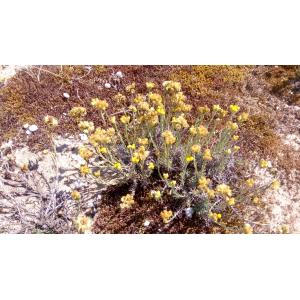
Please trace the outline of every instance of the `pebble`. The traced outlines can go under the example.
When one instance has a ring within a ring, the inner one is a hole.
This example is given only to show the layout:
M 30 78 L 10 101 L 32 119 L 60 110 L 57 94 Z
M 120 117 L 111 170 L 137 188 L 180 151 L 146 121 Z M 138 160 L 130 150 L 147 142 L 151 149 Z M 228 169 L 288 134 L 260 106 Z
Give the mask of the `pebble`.
M 111 89 L 111 84 L 109 83 L 105 83 L 105 88 L 109 89 L 110 87 Z
M 64 94 L 63 92 L 63 97 L 67 99 L 71 98 L 70 97 L 70 95 L 69 94 L 65 92 Z
M 32 133 L 30 130 L 26 130 L 26 134 L 29 135 Z
M 29 127 L 29 124 L 27 123 L 23 125 L 23 128 L 26 129 Z
M 144 223 L 144 226 L 147 227 L 150 225 L 150 221 L 148 220 L 147 219 Z
M 120 71 L 119 70 L 116 74 L 117 77 L 122 78 L 123 78 L 123 73 Z
M 79 135 L 81 140 L 83 141 L 87 141 L 88 140 L 88 136 L 86 134 L 80 133 Z
M 190 207 L 185 209 L 185 213 L 187 218 L 192 218 L 193 212 L 194 214 L 194 209 Z
M 30 132 L 34 132 L 38 130 L 38 126 L 34 124 L 32 126 L 31 124 L 28 128 L 28 129 Z

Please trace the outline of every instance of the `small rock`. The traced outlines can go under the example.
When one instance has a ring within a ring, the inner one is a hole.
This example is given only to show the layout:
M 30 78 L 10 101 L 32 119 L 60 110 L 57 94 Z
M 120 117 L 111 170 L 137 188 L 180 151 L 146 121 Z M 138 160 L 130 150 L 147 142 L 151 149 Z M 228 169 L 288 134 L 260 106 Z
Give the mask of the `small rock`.
M 23 129 L 28 129 L 29 125 L 28 123 L 27 123 L 23 125 Z
M 185 209 L 185 213 L 187 218 L 192 218 L 194 211 L 194 209 L 190 207 L 189 207 Z
M 28 128 L 28 129 L 30 132 L 34 132 L 38 130 L 38 126 L 34 124 L 32 126 L 31 124 Z
M 105 88 L 109 89 L 110 87 L 111 89 L 111 84 L 109 83 L 105 83 Z
M 63 97 L 67 99 L 71 98 L 70 97 L 70 95 L 69 94 L 65 92 L 64 94 L 63 92 Z
M 123 78 L 123 73 L 120 71 L 119 70 L 116 74 L 117 77 L 122 78 Z
M 26 133 L 27 135 L 31 135 L 32 133 L 30 130 L 26 130 Z
M 88 136 L 86 134 L 80 133 L 79 135 L 81 140 L 83 141 L 87 141 L 88 140 Z
M 146 220 L 143 225 L 146 227 L 148 227 L 150 225 L 150 221 L 148 220 Z

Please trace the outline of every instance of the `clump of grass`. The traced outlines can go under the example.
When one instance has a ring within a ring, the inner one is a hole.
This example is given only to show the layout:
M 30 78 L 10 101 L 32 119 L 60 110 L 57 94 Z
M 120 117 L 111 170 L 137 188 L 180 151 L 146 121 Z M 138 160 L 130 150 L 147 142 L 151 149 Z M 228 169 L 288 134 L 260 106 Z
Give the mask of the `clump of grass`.
M 129 186 L 127 194 L 120 195 L 119 202 L 114 204 L 122 210 L 129 210 L 137 204 L 137 196 L 142 190 L 147 200 L 153 203 L 166 203 L 165 209 L 160 212 L 161 223 L 166 226 L 184 212 L 189 217 L 201 218 L 208 224 L 216 224 L 228 231 L 252 233 L 254 223 L 244 218 L 240 207 L 255 204 L 252 199 L 257 199 L 271 184 L 260 186 L 253 177 L 241 178 L 236 169 L 247 164 L 239 154 L 240 149 L 238 131 L 247 121 L 249 116 L 247 112 L 240 112 L 240 107 L 236 104 L 232 104 L 226 109 L 218 105 L 194 107 L 188 104 L 178 81 L 164 81 L 162 93 L 158 93 L 154 84 L 149 82 L 146 84 L 148 91 L 145 95 L 138 94 L 133 84 L 127 88 L 128 96 L 125 98 L 118 95 L 114 98 L 121 110 L 107 113 L 109 105 L 107 101 L 96 98 L 91 99 L 91 106 L 97 111 L 103 126 L 95 128 L 93 122 L 86 120 L 87 112 L 84 107 L 73 107 L 69 114 L 78 122 L 79 129 L 89 137 L 88 144 L 78 150 L 79 154 L 86 162 L 79 170 L 81 176 L 87 177 L 100 183 L 104 182 L 105 173 L 109 172 L 117 175 L 123 183 Z M 259 163 L 262 168 L 268 168 L 268 162 L 263 160 Z M 197 109 L 197 118 L 190 118 L 191 111 L 194 115 Z M 171 202 L 173 209 L 167 206 Z

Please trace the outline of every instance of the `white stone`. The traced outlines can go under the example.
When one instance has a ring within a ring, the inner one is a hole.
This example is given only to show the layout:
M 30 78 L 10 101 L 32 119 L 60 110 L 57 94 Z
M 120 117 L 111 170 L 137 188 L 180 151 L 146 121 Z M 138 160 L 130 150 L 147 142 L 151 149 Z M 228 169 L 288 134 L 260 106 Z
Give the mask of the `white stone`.
M 150 221 L 148 220 L 147 219 L 144 223 L 144 226 L 147 227 L 150 225 Z
M 32 133 L 30 130 L 26 130 L 26 134 L 29 135 Z
M 116 74 L 117 77 L 122 78 L 123 78 L 123 73 L 120 71 L 119 70 Z
M 30 132 L 34 132 L 38 130 L 38 126 L 34 124 L 32 126 L 31 124 L 28 128 L 28 129 Z
M 189 207 L 185 209 L 185 213 L 187 218 L 192 218 L 193 212 L 194 214 L 194 209 L 190 207 Z
M 111 89 L 111 84 L 109 83 L 105 83 L 105 88 L 109 89 L 110 87 Z
M 83 141 L 87 141 L 88 140 L 88 136 L 86 134 L 82 133 L 79 134 L 81 140 Z
M 29 127 L 29 124 L 27 123 L 23 125 L 23 128 L 26 129 Z
M 63 97 L 67 99 L 71 98 L 70 97 L 70 95 L 69 94 L 65 92 L 64 94 L 63 92 Z

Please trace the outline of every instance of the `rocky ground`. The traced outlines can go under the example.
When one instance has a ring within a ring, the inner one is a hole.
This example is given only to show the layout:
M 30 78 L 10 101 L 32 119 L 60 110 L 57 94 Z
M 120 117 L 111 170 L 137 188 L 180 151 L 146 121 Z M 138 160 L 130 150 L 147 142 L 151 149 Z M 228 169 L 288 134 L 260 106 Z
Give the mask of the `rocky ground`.
M 67 135 L 58 135 L 54 137 L 55 157 L 51 153 L 47 143 L 44 149 L 31 147 L 32 141 L 38 139 L 41 130 L 39 125 L 31 131 L 29 126 L 34 124 L 20 124 L 15 136 L 2 142 L 0 149 L 0 164 L 1 168 L 0 181 L 0 232 L 7 233 L 20 233 L 59 232 L 70 233 L 75 231 L 72 221 L 78 212 L 79 206 L 70 199 L 69 190 L 88 184 L 79 177 L 76 168 L 83 163 L 81 158 L 76 153 L 76 148 L 85 142 L 85 138 L 77 134 Z M 290 232 L 300 233 L 300 161 L 299 157 L 300 143 L 300 106 L 289 99 L 299 93 L 297 80 L 293 80 L 285 86 L 282 93 L 272 93 L 270 84 L 265 79 L 266 67 L 260 66 L 249 72 L 239 96 L 243 105 L 249 107 L 252 114 L 263 114 L 269 117 L 272 127 L 278 138 L 275 149 L 265 147 L 260 144 L 256 145 L 259 137 L 249 136 L 248 147 L 255 152 L 260 147 L 260 154 L 265 152 L 268 156 L 275 153 L 270 160 L 274 169 L 266 173 L 256 169 L 256 174 L 261 182 L 266 182 L 277 175 L 281 181 L 281 186 L 277 191 L 267 192 L 262 200 L 264 204 L 265 214 L 262 220 L 257 223 L 256 232 L 265 233 L 278 233 L 282 231 L 282 225 L 288 225 Z M 96 223 L 101 223 L 102 229 L 96 232 L 110 232 L 103 228 L 98 208 L 101 201 L 101 191 L 114 182 L 114 175 L 108 175 L 107 182 L 95 183 L 89 188 L 89 195 L 81 205 L 80 209 L 92 217 L 96 216 Z M 0 78 L 3 86 L 23 67 L 17 66 L 5 66 L 0 68 Z M 141 217 L 139 232 L 148 231 L 144 225 L 145 220 Z M 107 211 L 102 214 L 106 218 Z M 29 172 L 22 168 L 29 168 Z M 253 212 L 249 211 L 249 218 Z

